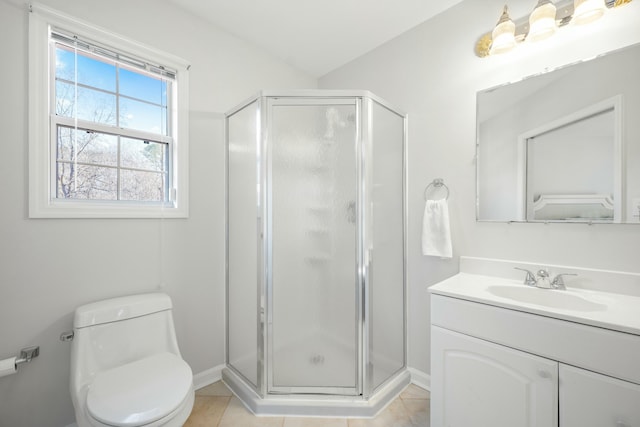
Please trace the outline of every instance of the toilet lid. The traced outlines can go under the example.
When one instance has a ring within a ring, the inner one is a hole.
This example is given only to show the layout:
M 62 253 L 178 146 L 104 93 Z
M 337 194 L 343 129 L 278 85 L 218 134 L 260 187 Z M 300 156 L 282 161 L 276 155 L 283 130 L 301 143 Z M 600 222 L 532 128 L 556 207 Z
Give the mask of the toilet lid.
M 89 389 L 87 397 L 87 408 L 90 415 L 97 420 L 108 425 L 127 427 L 144 425 L 165 417 L 180 406 L 192 388 L 192 371 L 187 363 L 172 353 L 162 353 L 97 374 Z

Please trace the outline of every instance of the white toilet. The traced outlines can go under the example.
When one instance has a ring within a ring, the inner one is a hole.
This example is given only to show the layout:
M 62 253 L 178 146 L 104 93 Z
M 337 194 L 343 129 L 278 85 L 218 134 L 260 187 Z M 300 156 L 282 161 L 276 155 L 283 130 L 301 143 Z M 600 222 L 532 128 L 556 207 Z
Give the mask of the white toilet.
M 74 320 L 74 337 L 72 342 L 70 384 L 71 394 L 78 427 L 140 427 L 178 427 L 184 424 L 193 407 L 194 395 L 192 371 L 188 364 L 181 358 L 176 339 L 172 315 L 172 304 L 168 295 L 157 293 L 116 298 L 84 305 L 76 309 Z

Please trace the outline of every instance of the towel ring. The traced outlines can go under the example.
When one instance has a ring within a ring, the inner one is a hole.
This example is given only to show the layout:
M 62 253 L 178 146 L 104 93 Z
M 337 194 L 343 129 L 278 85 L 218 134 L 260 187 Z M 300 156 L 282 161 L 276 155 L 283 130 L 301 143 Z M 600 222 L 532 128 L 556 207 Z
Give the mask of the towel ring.
M 432 182 L 428 184 L 424 191 L 424 197 L 425 201 L 428 200 L 427 194 L 430 187 L 438 188 L 442 188 L 443 186 L 446 191 L 446 195 L 443 200 L 448 200 L 449 194 L 450 194 L 449 189 L 444 182 L 442 178 L 437 178 L 432 181 Z

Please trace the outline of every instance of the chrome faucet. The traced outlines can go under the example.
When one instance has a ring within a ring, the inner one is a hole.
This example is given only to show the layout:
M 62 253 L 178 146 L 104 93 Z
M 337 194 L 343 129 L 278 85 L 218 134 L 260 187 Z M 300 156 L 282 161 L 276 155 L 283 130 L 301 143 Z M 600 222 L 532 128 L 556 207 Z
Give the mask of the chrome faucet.
M 552 279 L 550 279 L 549 272 L 545 269 L 539 269 L 536 274 L 524 268 L 514 267 L 516 269 L 527 272 L 524 281 L 525 285 L 546 289 L 566 290 L 566 288 L 563 280 L 563 276 L 568 276 L 570 275 L 575 276 L 578 274 L 572 273 L 564 273 L 558 274 Z
M 551 280 L 549 278 L 549 272 L 545 269 L 540 269 L 537 273 L 536 283 L 536 287 L 546 289 L 550 289 L 552 288 L 551 284 Z

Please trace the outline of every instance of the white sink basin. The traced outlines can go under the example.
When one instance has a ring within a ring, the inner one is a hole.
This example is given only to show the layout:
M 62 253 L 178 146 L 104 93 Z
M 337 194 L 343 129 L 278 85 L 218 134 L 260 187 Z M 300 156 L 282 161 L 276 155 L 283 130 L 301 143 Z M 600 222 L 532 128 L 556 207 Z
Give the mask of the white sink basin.
M 492 285 L 487 288 L 488 292 L 495 296 L 527 304 L 532 304 L 557 309 L 590 312 L 607 310 L 607 305 L 587 299 L 581 296 L 562 290 L 551 290 L 525 286 L 508 286 Z

